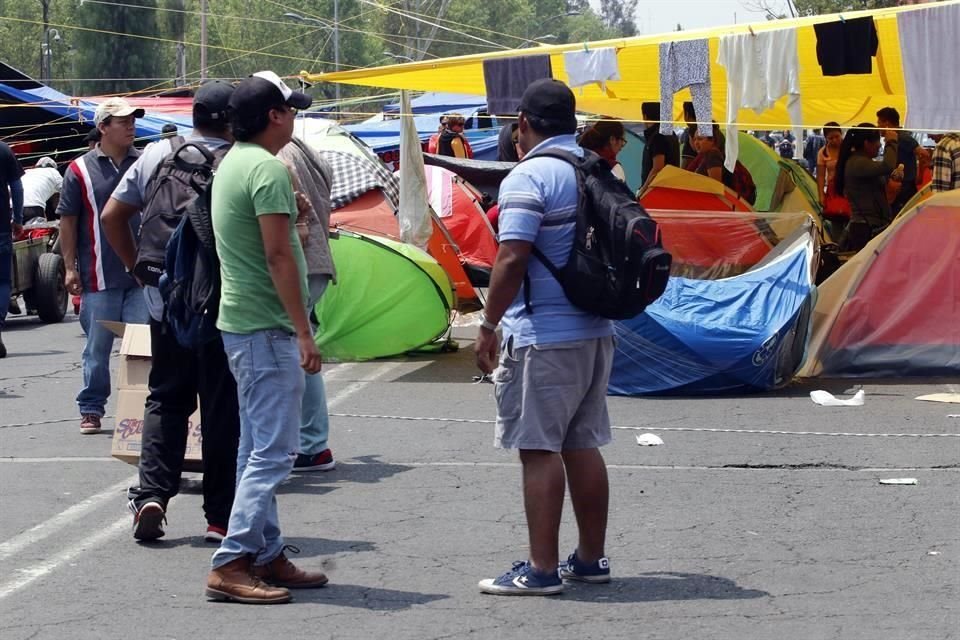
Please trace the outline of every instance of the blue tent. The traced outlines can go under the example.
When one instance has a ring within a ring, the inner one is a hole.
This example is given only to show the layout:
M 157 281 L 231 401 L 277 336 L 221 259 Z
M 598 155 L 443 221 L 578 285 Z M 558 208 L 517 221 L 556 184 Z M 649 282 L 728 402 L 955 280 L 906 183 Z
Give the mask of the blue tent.
M 639 316 L 616 325 L 618 341 L 608 392 L 615 395 L 701 395 L 768 390 L 788 383 L 802 363 L 809 320 L 815 296 L 813 280 L 815 241 L 808 224 L 794 240 L 781 243 L 763 262 L 744 274 L 720 280 L 696 280 L 677 277 L 671 279 L 664 295 Z

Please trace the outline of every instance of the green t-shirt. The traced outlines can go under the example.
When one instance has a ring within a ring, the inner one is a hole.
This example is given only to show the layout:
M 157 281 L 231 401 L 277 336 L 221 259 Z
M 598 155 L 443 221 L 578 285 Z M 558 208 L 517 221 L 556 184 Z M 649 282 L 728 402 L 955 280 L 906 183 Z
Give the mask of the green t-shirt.
M 268 329 L 294 330 L 293 323 L 284 309 L 270 276 L 258 220 L 259 215 L 282 213 L 289 215 L 289 238 L 300 274 L 301 294 L 306 304 L 307 295 L 305 258 L 295 228 L 297 209 L 290 175 L 285 165 L 260 145 L 237 142 L 226 155 L 218 168 L 213 181 L 211 211 L 217 249 L 221 265 L 221 296 L 217 328 L 232 333 L 246 334 Z

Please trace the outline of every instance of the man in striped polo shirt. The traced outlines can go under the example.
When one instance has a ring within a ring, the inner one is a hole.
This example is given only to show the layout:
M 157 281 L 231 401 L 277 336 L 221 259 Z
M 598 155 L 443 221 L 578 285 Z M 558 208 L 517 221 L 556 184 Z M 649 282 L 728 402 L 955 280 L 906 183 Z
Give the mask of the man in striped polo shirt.
M 479 585 L 482 592 L 500 595 L 552 595 L 563 591 L 562 578 L 597 584 L 611 580 L 604 548 L 608 505 L 607 470 L 599 448 L 612 440 L 605 395 L 614 353 L 612 322 L 571 305 L 558 281 L 532 253 L 534 247 L 560 269 L 568 260 L 575 239 L 579 191 L 574 166 L 563 160 L 542 155 L 558 149 L 582 156 L 574 136 L 577 126 L 574 95 L 564 83 L 545 78 L 532 83 L 521 97 L 518 119 L 518 144 L 525 157 L 502 183 L 500 191 L 499 248 L 490 283 L 483 322 L 474 345 L 479 369 L 493 375 L 497 404 L 496 447 L 519 450 L 530 547 L 528 561 L 518 562 L 499 578 L 482 580 Z M 579 531 L 579 545 L 560 568 L 558 538 L 566 483 L 569 487 Z M 503 321 L 503 344 L 498 344 L 496 328 Z
M 98 322 L 114 321 L 147 324 L 148 316 L 144 296 L 137 282 L 126 270 L 120 259 L 107 242 L 100 223 L 100 210 L 107 202 L 122 177 L 140 154 L 134 147 L 135 119 L 144 115 L 143 109 L 134 108 L 122 98 L 110 98 L 96 108 L 94 123 L 102 138 L 97 146 L 70 164 L 65 174 L 60 201 L 57 212 L 60 217 L 60 244 L 66 267 L 65 284 L 69 294 L 81 296 L 80 321 L 87 339 L 82 355 L 83 387 L 77 397 L 83 435 L 101 432 L 101 421 L 111 389 L 109 361 L 115 335 Z M 139 214 L 129 222 L 135 235 L 139 231 Z

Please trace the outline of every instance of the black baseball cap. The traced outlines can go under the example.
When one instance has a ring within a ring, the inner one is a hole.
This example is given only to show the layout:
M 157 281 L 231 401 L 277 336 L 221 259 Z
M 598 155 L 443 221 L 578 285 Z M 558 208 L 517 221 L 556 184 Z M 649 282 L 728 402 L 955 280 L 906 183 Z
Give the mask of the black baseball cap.
M 546 78 L 538 80 L 530 84 L 524 92 L 520 102 L 519 111 L 535 116 L 571 133 L 575 132 L 577 127 L 575 98 L 573 93 L 566 84 L 558 80 Z
M 272 71 L 262 71 L 254 74 L 240 82 L 235 89 L 229 99 L 229 107 L 239 115 L 255 116 L 263 113 L 271 108 L 284 104 L 297 109 L 306 109 L 311 105 L 313 100 L 311 96 L 291 89 Z
M 227 121 L 229 105 L 230 99 L 235 89 L 233 85 L 227 82 L 219 80 L 210 80 L 201 85 L 194 94 L 193 101 L 193 116 L 194 124 L 219 124 Z

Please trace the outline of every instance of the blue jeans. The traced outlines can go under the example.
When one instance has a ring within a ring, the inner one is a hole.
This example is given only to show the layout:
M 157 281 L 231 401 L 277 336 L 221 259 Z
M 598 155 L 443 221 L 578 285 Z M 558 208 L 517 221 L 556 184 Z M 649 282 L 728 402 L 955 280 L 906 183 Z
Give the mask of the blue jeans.
M 81 415 L 93 414 L 102 417 L 111 391 L 110 370 L 110 357 L 115 335 L 98 321 L 112 321 L 136 324 L 148 324 L 149 318 L 142 289 L 134 287 L 127 289 L 111 289 L 95 292 L 81 293 L 80 322 L 87 339 L 82 355 L 83 386 L 76 399 Z
M 299 442 L 300 414 L 304 385 L 298 346 L 295 337 L 285 330 L 273 329 L 247 334 L 221 333 L 230 369 L 237 383 L 240 418 L 240 436 L 237 465 L 237 486 L 226 537 L 212 558 L 212 566 L 216 568 L 245 556 L 253 555 L 255 564 L 266 564 L 278 556 L 283 546 L 278 516 L 276 489 L 292 470 Z
M 5 320 L 7 315 L 12 288 L 12 262 L 13 258 L 12 233 L 3 231 L 0 235 L 0 331 L 5 327 Z
M 302 402 L 301 415 L 300 442 L 300 453 L 307 455 L 316 455 L 328 448 L 329 424 L 329 419 L 325 387 L 322 373 L 312 374 L 305 374 L 305 389 Z M 316 275 L 308 277 L 310 301 L 307 309 L 308 315 L 320 300 L 331 279 L 329 275 Z

